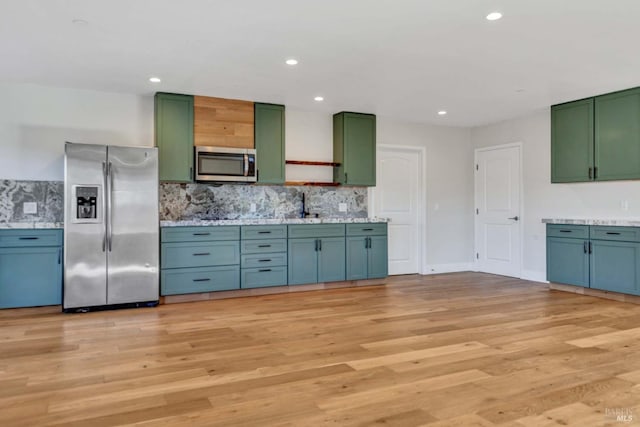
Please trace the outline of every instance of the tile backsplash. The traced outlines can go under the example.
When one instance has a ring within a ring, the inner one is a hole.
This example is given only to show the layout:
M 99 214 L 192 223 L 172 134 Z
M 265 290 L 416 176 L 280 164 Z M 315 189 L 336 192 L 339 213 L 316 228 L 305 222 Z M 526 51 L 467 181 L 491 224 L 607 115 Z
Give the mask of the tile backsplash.
M 312 214 L 317 214 L 321 217 L 367 217 L 367 187 L 334 187 L 288 186 L 238 185 L 225 185 L 217 186 L 202 184 L 176 184 L 162 183 L 160 187 L 160 220 L 225 219 L 285 218 L 299 218 L 302 208 L 302 193 L 306 195 L 306 209 Z M 345 203 L 348 211 L 340 212 L 338 206 Z M 255 211 L 251 211 L 251 204 L 255 204 Z
M 329 217 L 336 218 L 344 217 L 361 218 L 367 217 L 367 187 L 264 186 L 260 185 L 236 185 L 228 184 L 217 186 L 202 184 L 184 184 L 162 183 L 159 188 L 160 210 L 160 220 L 167 220 L 281 218 L 295 218 L 300 216 L 302 205 L 302 194 L 306 194 L 306 205 L 309 212 L 325 218 Z M 0 180 L 0 222 L 64 222 L 64 183 L 60 181 L 30 181 Z M 37 214 L 24 214 L 23 207 L 25 202 L 35 202 L 37 206 Z M 346 204 L 347 212 L 341 212 L 339 208 L 340 204 Z M 251 204 L 255 204 L 255 212 L 252 208 Z
M 64 212 L 64 183 L 60 181 L 30 181 L 0 180 L 0 222 L 63 222 Z M 23 212 L 23 207 L 25 202 L 36 202 L 36 214 L 27 214 Z

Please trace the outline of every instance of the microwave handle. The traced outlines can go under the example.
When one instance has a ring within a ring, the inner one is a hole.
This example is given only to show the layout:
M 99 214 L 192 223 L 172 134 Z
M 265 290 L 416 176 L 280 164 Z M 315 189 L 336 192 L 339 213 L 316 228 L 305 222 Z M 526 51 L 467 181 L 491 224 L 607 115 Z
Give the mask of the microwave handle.
M 249 168 L 249 158 L 248 154 L 244 154 L 244 176 L 246 177 L 248 176 Z

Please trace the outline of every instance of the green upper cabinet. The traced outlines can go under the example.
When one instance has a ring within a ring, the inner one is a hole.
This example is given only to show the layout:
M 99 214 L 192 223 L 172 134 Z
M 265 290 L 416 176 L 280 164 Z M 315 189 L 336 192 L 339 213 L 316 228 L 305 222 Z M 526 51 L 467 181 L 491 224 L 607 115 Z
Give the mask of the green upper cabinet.
M 597 180 L 617 180 L 640 179 L 640 88 L 633 89 L 601 96 L 595 97 L 595 163 Z
M 159 181 L 184 182 L 193 182 L 193 172 L 194 140 L 193 136 L 194 126 L 194 110 L 193 97 L 189 95 L 183 95 L 163 93 L 156 93 L 155 98 L 155 143 L 158 148 L 159 164 Z
M 344 185 L 363 186 L 375 186 L 376 182 L 376 115 L 347 112 L 342 112 L 333 115 L 333 142 L 334 162 L 341 164 L 334 168 L 334 181 Z
M 592 179 L 593 167 L 594 138 L 593 131 L 594 99 L 583 100 L 557 105 L 551 107 L 551 182 L 555 183 L 570 182 L 584 182 Z
M 640 87 L 578 101 L 557 105 L 551 107 L 551 182 L 558 183 L 640 179 Z
M 258 183 L 269 184 L 284 184 L 285 180 L 285 109 L 284 105 L 254 103 L 254 136 L 256 152 L 258 175 Z

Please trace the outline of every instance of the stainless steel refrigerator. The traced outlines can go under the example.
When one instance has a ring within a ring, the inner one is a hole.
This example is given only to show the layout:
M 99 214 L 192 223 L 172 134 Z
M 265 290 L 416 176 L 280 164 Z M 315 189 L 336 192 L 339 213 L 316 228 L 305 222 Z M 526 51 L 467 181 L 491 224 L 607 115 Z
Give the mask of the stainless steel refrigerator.
M 70 143 L 66 143 L 65 150 L 64 290 L 63 297 L 63 311 L 84 311 L 92 309 L 124 306 L 155 305 L 159 298 L 158 179 L 157 148 L 139 148 Z

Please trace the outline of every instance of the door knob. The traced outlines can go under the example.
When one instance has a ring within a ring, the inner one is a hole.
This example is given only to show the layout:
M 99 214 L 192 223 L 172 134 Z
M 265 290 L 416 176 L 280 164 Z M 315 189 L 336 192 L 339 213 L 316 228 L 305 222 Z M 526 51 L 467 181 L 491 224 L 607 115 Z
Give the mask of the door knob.
M 519 217 L 518 216 L 514 216 L 514 217 L 507 218 L 510 220 L 518 221 L 519 219 Z

